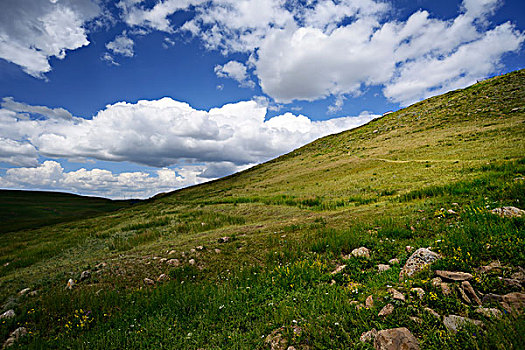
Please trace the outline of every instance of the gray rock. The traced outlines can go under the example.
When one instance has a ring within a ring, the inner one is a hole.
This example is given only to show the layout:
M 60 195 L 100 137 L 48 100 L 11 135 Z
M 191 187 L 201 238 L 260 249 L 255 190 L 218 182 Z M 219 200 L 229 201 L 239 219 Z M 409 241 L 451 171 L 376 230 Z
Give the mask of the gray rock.
M 8 339 L 4 342 L 3 347 L 4 349 L 11 346 L 22 337 L 26 335 L 27 335 L 27 329 L 24 327 L 20 327 L 16 329 L 14 330 L 16 331 L 11 332 Z
M 392 259 L 391 259 L 388 261 L 390 265 L 396 265 L 400 263 L 399 260 L 400 259 L 394 258 Z
M 513 292 L 515 293 L 510 293 L 502 296 L 500 302 L 502 306 L 507 312 L 521 314 L 525 306 L 525 293 Z
M 230 241 L 230 237 L 224 236 L 226 237 L 222 237 L 218 239 L 218 243 L 226 243 Z
M 379 264 L 378 266 L 377 264 L 378 270 L 379 273 L 387 271 L 391 268 L 389 265 L 383 264 Z
M 469 280 L 473 278 L 472 274 L 463 272 L 457 272 L 447 271 L 437 270 L 438 271 L 435 271 L 436 275 L 442 278 L 447 280 L 458 281 L 462 281 Z
M 30 292 L 31 289 L 29 288 L 25 288 L 21 290 L 17 293 L 21 296 L 25 295 Z
M 470 296 L 470 297 L 476 304 L 481 305 L 483 304 L 475 291 L 471 285 L 468 281 L 463 281 L 461 285 L 466 294 Z
M 367 297 L 365 301 L 365 307 L 369 309 L 373 307 L 374 306 L 373 295 L 371 295 Z
M 144 280 L 143 280 L 146 285 L 154 285 L 155 283 L 152 279 L 148 278 L 144 278 Z
M 426 248 L 418 248 L 410 257 L 405 264 L 399 275 L 400 281 L 405 277 L 410 277 L 419 272 L 440 258 L 440 255 Z
M 435 318 L 439 320 L 441 320 L 441 315 L 434 310 L 428 307 L 425 307 L 423 310 L 427 312 Z
M 196 262 L 195 259 L 191 259 L 187 262 L 191 265 L 195 265 Z
M 376 350 L 420 350 L 419 344 L 417 340 L 414 336 L 407 328 L 403 327 L 404 328 L 398 328 L 383 330 L 378 332 L 374 340 L 374 346 Z
M 168 259 L 166 263 L 171 266 L 176 267 L 178 267 L 180 265 L 180 261 L 177 259 Z
M 6 311 L 0 315 L 0 319 L 7 319 L 14 318 L 16 315 L 14 310 L 12 309 Z
M 423 299 L 424 295 L 425 295 L 425 291 L 421 288 L 415 287 L 417 288 L 411 288 L 411 292 L 416 294 L 417 295 L 419 299 Z
M 161 282 L 169 280 L 169 279 L 168 275 L 164 274 L 161 274 L 157 279 L 158 282 Z
M 374 327 L 372 330 L 365 332 L 362 333 L 360 337 L 360 341 L 364 343 L 370 342 L 374 340 L 375 336 L 377 335 L 377 331 Z
M 440 277 L 437 277 L 433 278 L 431 282 L 434 287 L 438 287 L 441 286 L 442 280 Z
M 496 208 L 491 211 L 494 214 L 498 215 L 502 217 L 522 217 L 525 213 L 525 211 L 521 209 L 511 206 L 505 206 L 507 207 Z
M 475 312 L 480 314 L 488 318 L 501 318 L 503 315 L 503 313 L 499 310 L 495 308 L 484 308 L 480 307 L 475 310 Z
M 368 248 L 364 247 L 360 247 L 353 250 L 352 249 L 351 255 L 355 257 L 359 257 L 370 258 L 370 251 Z
M 379 317 L 386 316 L 387 316 L 393 313 L 394 309 L 394 307 L 393 305 L 389 303 L 382 308 L 378 314 Z
M 464 290 L 461 286 L 457 286 L 461 297 L 467 304 L 470 304 L 471 302 L 470 298 L 467 296 Z
M 460 316 L 454 315 L 451 315 L 444 317 L 443 322 L 446 328 L 450 331 L 455 333 L 456 332 L 463 326 L 471 324 L 472 325 L 478 326 L 478 327 L 483 325 L 482 321 L 475 320 L 468 318 Z
M 388 291 L 391 295 L 394 300 L 405 301 L 405 297 L 404 294 L 395 289 L 391 288 L 389 288 Z
M 82 281 L 90 278 L 91 276 L 91 272 L 88 270 L 84 271 L 83 271 L 80 276 L 80 280 Z
M 346 266 L 347 265 L 338 265 L 335 270 L 331 272 L 332 275 L 336 274 L 342 271 Z

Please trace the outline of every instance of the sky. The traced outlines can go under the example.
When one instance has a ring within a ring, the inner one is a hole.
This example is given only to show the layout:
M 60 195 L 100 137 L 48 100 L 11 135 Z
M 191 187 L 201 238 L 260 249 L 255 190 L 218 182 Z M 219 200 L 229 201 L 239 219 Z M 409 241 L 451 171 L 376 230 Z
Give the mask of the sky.
M 357 127 L 391 110 L 396 110 L 428 97 L 467 86 L 493 76 L 525 68 L 525 1 L 519 0 L 195 0 L 0 0 L 0 188 L 60 191 L 119 199 L 142 198 L 226 176 L 289 152 L 320 137 Z

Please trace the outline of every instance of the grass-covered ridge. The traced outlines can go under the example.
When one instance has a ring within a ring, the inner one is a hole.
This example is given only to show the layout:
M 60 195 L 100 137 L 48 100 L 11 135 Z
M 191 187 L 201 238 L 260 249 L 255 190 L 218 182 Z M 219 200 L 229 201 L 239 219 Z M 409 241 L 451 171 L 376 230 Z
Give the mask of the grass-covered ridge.
M 267 163 L 220 180 L 170 193 L 107 215 L 32 230 L 4 233 L 0 245 L 0 299 L 3 311 L 13 309 L 18 316 L 0 322 L 0 338 L 6 338 L 17 326 L 25 326 L 30 333 L 16 344 L 23 348 L 97 348 L 250 349 L 269 348 L 264 339 L 276 329 L 296 348 L 327 349 L 372 348 L 372 344 L 359 342 L 362 331 L 406 326 L 417 337 L 423 349 L 523 349 L 525 328 L 523 316 L 507 316 L 499 323 L 477 314 L 475 305 L 462 302 L 457 288 L 448 296 L 432 284 L 433 269 L 459 270 L 475 274 L 471 284 L 477 292 L 502 294 L 523 291 L 520 287 L 507 285 L 502 281 L 525 264 L 524 218 L 500 218 L 489 211 L 508 204 L 524 209 L 525 197 L 525 71 L 519 71 L 420 102 L 355 129 L 321 139 Z M 429 269 L 407 282 L 399 280 L 399 271 L 409 256 L 405 246 L 430 247 L 444 256 Z M 467 328 L 457 333 L 448 332 L 441 322 L 423 311 L 426 306 L 443 315 L 456 314 L 485 322 L 484 330 Z M 505 268 L 501 272 L 478 273 L 476 268 L 498 259 Z M 350 252 L 363 245 L 371 250 L 370 259 L 347 257 Z M 392 286 L 406 294 L 406 302 L 393 300 L 386 287 Z M 380 274 L 376 265 L 386 264 L 394 257 L 401 263 Z M 374 307 L 356 309 L 354 301 L 362 304 L 369 295 L 374 295 Z M 387 318 L 376 315 L 389 302 L 396 308 Z M 157 279 L 163 273 L 170 279 L 147 286 L 143 278 Z M 410 293 L 412 287 L 424 288 L 426 294 L 421 300 Z M 23 287 L 38 291 L 38 296 L 17 295 Z M 69 277 L 78 281 L 72 291 L 64 288 Z M 91 270 L 91 278 L 79 282 L 81 271 Z M 218 237 L 231 237 L 227 243 L 218 243 Z M 341 265 L 347 265 L 337 274 L 330 273 Z M 179 264 L 168 264 L 166 259 L 178 259 Z M 293 333 L 294 325 L 301 328 L 301 334 Z M 486 304 L 502 309 L 498 303 Z

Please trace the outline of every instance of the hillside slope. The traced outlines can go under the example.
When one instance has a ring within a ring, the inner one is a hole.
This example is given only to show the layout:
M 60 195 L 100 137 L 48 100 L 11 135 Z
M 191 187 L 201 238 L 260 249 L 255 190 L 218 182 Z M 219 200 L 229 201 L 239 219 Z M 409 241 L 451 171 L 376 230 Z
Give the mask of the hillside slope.
M 21 347 L 95 348 L 254 349 L 271 347 L 265 340 L 277 337 L 298 349 L 372 348 L 372 344 L 359 342 L 361 333 L 373 329 L 408 327 L 424 349 L 524 348 L 524 316 L 508 315 L 499 322 L 476 313 L 476 303 L 463 301 L 457 284 L 450 283 L 451 294 L 431 282 L 436 269 L 472 272 L 471 286 L 480 294 L 523 293 L 520 268 L 525 265 L 525 218 L 502 218 L 489 211 L 508 204 L 522 209 L 525 198 L 525 70 L 521 70 L 423 101 L 371 122 L 359 128 L 323 138 L 286 155 L 223 179 L 157 196 L 149 201 L 103 216 L 36 229 L 3 234 L 0 246 L 0 296 L 2 311 L 13 309 L 17 316 L 0 324 L 0 336 L 5 338 L 21 324 L 32 333 L 17 342 Z M 441 254 L 442 259 L 412 279 L 399 280 L 399 271 L 410 255 L 405 246 L 430 247 Z M 442 316 L 453 314 L 484 321 L 483 332 L 469 328 L 449 333 L 443 322 L 422 311 L 429 306 Z M 370 259 L 347 255 L 361 245 L 370 249 Z M 497 259 L 504 267 L 480 273 L 477 268 Z M 377 314 L 386 304 L 393 304 L 394 312 L 385 318 Z M 405 302 L 392 298 L 388 285 L 404 293 Z M 366 300 L 371 294 L 375 303 L 367 308 L 355 308 Z M 38 291 L 38 297 L 17 294 L 24 288 Z M 413 287 L 424 289 L 422 300 L 410 294 Z M 483 304 L 506 311 L 494 298 Z M 77 281 L 72 290 L 64 289 L 69 278 Z M 390 264 L 390 269 L 379 274 L 377 265 Z M 81 271 L 90 271 L 90 278 L 80 279 Z M 503 279 L 517 279 L 513 285 Z M 398 258 L 399 264 L 388 262 Z

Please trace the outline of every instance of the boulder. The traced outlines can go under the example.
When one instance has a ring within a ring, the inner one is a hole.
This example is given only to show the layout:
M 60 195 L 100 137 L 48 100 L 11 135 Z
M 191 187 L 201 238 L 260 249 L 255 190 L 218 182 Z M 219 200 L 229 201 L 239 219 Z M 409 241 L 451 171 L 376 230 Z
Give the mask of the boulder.
M 161 282 L 169 280 L 169 279 L 168 275 L 164 274 L 161 274 L 157 279 L 158 282 Z
M 392 259 L 391 259 L 388 261 L 390 265 L 398 265 L 400 263 L 399 260 L 400 259 L 394 258 Z
M 424 295 L 425 295 L 425 291 L 421 288 L 415 287 L 416 288 L 411 288 L 411 293 L 415 293 L 418 297 L 419 299 L 423 299 Z
M 336 274 L 342 271 L 346 266 L 347 265 L 339 265 L 334 269 L 335 270 L 331 272 L 332 275 Z
M 168 259 L 166 263 L 171 266 L 176 267 L 178 267 L 180 265 L 180 261 L 177 259 Z
M 441 282 L 440 285 L 441 290 L 444 296 L 445 295 L 449 295 L 451 292 L 451 290 L 447 282 Z
M 374 304 L 373 297 L 372 295 L 371 295 L 367 297 L 365 301 L 365 307 L 369 309 L 370 308 L 372 308 Z
M 493 308 L 484 308 L 480 307 L 475 310 L 475 312 L 480 314 L 488 318 L 500 318 L 504 315 L 503 314 L 499 309 Z
M 455 333 L 456 332 L 463 326 L 468 325 L 482 326 L 483 324 L 481 321 L 475 320 L 468 318 L 460 316 L 454 315 L 451 315 L 444 317 L 443 322 L 445 327 L 450 331 Z
M 383 264 L 379 264 L 378 266 L 377 264 L 378 270 L 379 273 L 384 272 L 390 269 L 391 267 L 389 265 Z
M 3 319 L 7 319 L 14 318 L 16 315 L 14 310 L 12 309 L 5 311 L 4 313 L 0 314 L 0 320 Z
M 187 262 L 191 265 L 195 265 L 196 262 L 195 259 L 191 259 Z
M 379 317 L 387 316 L 393 313 L 394 309 L 394 307 L 393 305 L 389 303 L 382 308 L 378 314 Z
M 475 269 L 476 272 L 481 273 L 487 273 L 493 270 L 498 269 L 498 270 L 502 268 L 501 263 L 498 261 L 494 261 L 489 264 L 490 265 L 482 266 L 480 267 Z
M 502 217 L 508 217 L 510 218 L 515 217 L 521 217 L 525 214 L 525 210 L 520 209 L 512 206 L 505 206 L 507 207 L 496 208 L 491 211 L 494 214 L 498 215 Z
M 395 289 L 391 288 L 389 288 L 388 291 L 391 295 L 394 300 L 405 301 L 405 297 L 404 294 Z
M 374 340 L 374 346 L 376 350 L 420 350 L 419 344 L 417 340 L 411 332 L 407 328 L 403 327 L 401 328 L 387 329 L 378 332 Z
M 431 315 L 435 318 L 439 320 L 441 320 L 441 315 L 434 310 L 428 307 L 424 307 L 426 308 L 422 309 Z
M 27 329 L 24 327 L 20 327 L 11 332 L 8 339 L 4 342 L 3 347 L 4 349 L 13 345 L 20 338 L 26 335 L 27 335 Z
M 218 243 L 226 243 L 230 241 L 230 237 L 226 236 L 224 237 L 222 237 L 218 239 Z
M 144 278 L 144 280 L 143 280 L 146 285 L 154 285 L 155 283 L 152 279 L 148 278 Z
M 462 281 L 469 280 L 473 278 L 472 274 L 463 272 L 457 272 L 447 271 L 437 270 L 438 271 L 435 271 L 436 275 L 442 278 L 447 280 L 458 281 Z
M 410 277 L 419 272 L 440 258 L 440 255 L 426 248 L 418 248 L 409 258 L 401 271 L 399 276 L 401 281 L 405 276 Z
M 475 291 L 471 285 L 468 281 L 463 281 L 461 285 L 465 293 L 470 296 L 470 297 L 476 304 L 481 305 L 483 304 Z
M 355 257 L 359 257 L 370 258 L 370 251 L 368 248 L 364 247 L 360 247 L 353 250 L 352 249 L 351 255 Z
M 21 290 L 17 293 L 21 296 L 25 295 L 30 292 L 31 289 L 29 288 L 25 288 Z
M 513 292 L 515 293 L 510 293 L 502 296 L 500 302 L 502 306 L 507 312 L 521 314 L 525 306 L 525 293 Z

